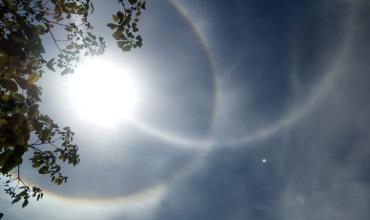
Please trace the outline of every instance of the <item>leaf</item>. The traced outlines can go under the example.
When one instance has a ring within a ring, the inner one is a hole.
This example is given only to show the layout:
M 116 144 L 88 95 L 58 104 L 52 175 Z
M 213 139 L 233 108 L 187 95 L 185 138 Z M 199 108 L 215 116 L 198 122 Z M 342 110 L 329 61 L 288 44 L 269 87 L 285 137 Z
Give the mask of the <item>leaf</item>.
M 21 37 L 21 36 L 14 34 L 13 37 L 14 42 L 18 43 L 22 43 L 26 41 L 26 39 Z
M 6 120 L 2 118 L 0 118 L 0 127 L 3 125 L 7 124 L 7 120 Z M 0 148 L 1 148 L 1 147 L 0 146 Z
M 44 166 L 40 168 L 39 171 L 40 174 L 47 174 L 48 172 L 48 167 L 46 166 Z
M 107 26 L 111 29 L 113 30 L 114 29 L 120 26 L 117 25 L 112 23 L 108 23 Z
M 6 151 L 0 154 L 0 166 L 1 168 L 7 159 L 8 159 L 9 155 L 11 155 L 12 151 L 8 150 L 6 150 Z
M 40 89 L 35 85 L 32 85 L 27 91 L 27 95 L 33 98 L 38 101 L 41 101 L 40 97 L 41 93 Z
M 116 13 L 116 14 L 120 22 L 122 22 L 122 20 L 123 20 L 125 16 L 123 12 L 119 11 Z
M 1 95 L 1 99 L 0 97 L 1 101 L 6 102 L 8 102 L 10 98 L 8 95 Z
M 73 73 L 73 69 L 72 69 L 68 67 L 66 67 L 61 73 L 61 75 L 64 75 L 69 73 Z
M 3 0 L 3 2 L 7 7 L 12 8 L 13 8 L 13 4 L 11 0 Z
M 51 134 L 51 130 L 46 129 L 42 131 L 41 134 L 40 140 L 44 142 L 45 142 L 50 138 Z
M 47 30 L 44 26 L 40 25 L 36 25 L 37 28 L 39 33 L 42 34 L 43 34 L 47 32 Z
M 34 162 L 32 165 L 33 168 L 37 168 L 41 166 L 42 165 L 38 162 Z
M 27 80 L 30 84 L 34 83 L 38 81 L 40 77 L 38 74 L 34 73 L 33 73 L 29 75 L 27 79 Z
M 0 78 L 0 85 L 6 89 L 10 91 L 17 92 L 18 88 L 17 84 L 13 81 L 5 78 Z
M 18 135 L 16 139 L 16 144 L 20 146 L 25 146 L 27 143 L 27 138 L 24 136 L 25 134 L 21 135 Z
M 74 45 L 72 44 L 70 44 L 66 46 L 66 49 L 70 50 L 74 48 Z
M 28 115 L 31 117 L 33 117 L 37 114 L 39 105 L 38 104 L 34 104 L 30 106 L 28 111 Z
M 22 197 L 18 196 L 12 201 L 12 205 L 13 204 L 21 200 L 21 198 Z
M 124 41 L 117 41 L 117 43 L 118 47 L 122 49 L 124 47 L 125 47 L 130 44 L 130 41 L 126 41 L 122 40 Z
M 19 76 L 15 76 L 14 80 L 15 78 L 15 80 L 22 89 L 28 89 L 30 85 L 28 81 L 25 79 Z
M 57 185 L 61 185 L 63 183 L 63 179 L 62 178 L 58 178 L 56 181 Z
M 27 199 L 25 200 L 24 201 L 22 205 L 22 208 L 26 207 L 28 204 L 28 200 Z
M 11 93 L 10 96 L 12 99 L 20 102 L 24 101 L 25 97 L 23 95 L 16 93 Z
M 122 31 L 117 31 L 119 30 L 115 31 L 112 35 L 113 36 L 115 40 L 127 40 L 127 39 L 124 35 Z
M 112 16 L 112 20 L 116 22 L 118 21 L 118 17 L 117 16 L 113 14 Z
M 134 4 L 136 4 L 137 0 L 129 0 L 129 3 L 133 5 Z
M 18 155 L 14 153 L 10 154 L 12 155 L 9 155 L 2 168 L 1 171 L 4 174 L 8 173 L 11 170 L 18 165 L 22 163 L 22 159 L 21 156 L 23 155 Z
M 132 48 L 132 46 L 130 45 L 128 46 L 126 46 L 122 48 L 121 47 L 122 51 L 126 52 L 131 50 Z
M 55 64 L 54 60 L 56 59 L 53 58 L 49 60 L 46 65 L 48 69 L 49 69 L 55 72 L 55 70 L 53 65 Z
M 22 113 L 16 112 L 12 117 L 12 119 L 20 123 L 26 121 L 27 119 Z

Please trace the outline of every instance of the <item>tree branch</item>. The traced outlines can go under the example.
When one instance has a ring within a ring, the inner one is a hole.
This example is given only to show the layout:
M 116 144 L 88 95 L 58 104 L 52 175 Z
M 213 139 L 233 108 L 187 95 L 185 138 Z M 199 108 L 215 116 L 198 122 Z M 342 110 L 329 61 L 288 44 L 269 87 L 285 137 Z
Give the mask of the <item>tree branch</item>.
M 56 45 L 57 48 L 61 55 L 62 54 L 63 56 L 63 53 L 60 48 L 54 35 L 50 29 L 49 27 L 48 31 L 50 34 L 53 40 L 55 45 Z

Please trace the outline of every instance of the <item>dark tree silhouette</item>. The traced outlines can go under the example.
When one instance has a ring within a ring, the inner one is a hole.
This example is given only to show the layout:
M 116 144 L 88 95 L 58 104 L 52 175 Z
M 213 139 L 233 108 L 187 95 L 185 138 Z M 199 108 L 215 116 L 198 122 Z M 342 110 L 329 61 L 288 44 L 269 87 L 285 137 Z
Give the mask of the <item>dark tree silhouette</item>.
M 37 169 L 40 174 L 49 175 L 52 182 L 59 185 L 67 181 L 67 177 L 62 174 L 60 162 L 66 162 L 74 166 L 79 163 L 78 146 L 72 143 L 74 134 L 69 127 L 60 127 L 48 116 L 39 111 L 39 105 L 41 101 L 41 88 L 35 83 L 46 73 L 46 69 L 60 72 L 62 75 L 72 73 L 81 56 L 94 56 L 102 54 L 106 47 L 104 39 L 94 34 L 92 26 L 89 22 L 89 17 L 95 10 L 91 0 L 36 0 L 32 1 L 16 0 L 0 0 L 0 121 L 0 170 L 6 193 L 13 199 L 12 203 L 22 201 L 22 207 L 26 207 L 31 196 L 37 200 L 43 197 L 42 189 L 35 187 L 30 187 L 22 181 L 19 168 L 25 158 L 23 158 L 26 151 L 32 151 L 34 155 L 30 158 L 33 168 Z M 112 37 L 117 41 L 117 46 L 124 51 L 129 51 L 133 48 L 142 47 L 142 38 L 138 33 L 138 24 L 140 15 L 145 8 L 145 0 L 118 0 L 121 10 L 112 15 L 112 22 L 106 25 L 113 31 Z M 50 35 L 58 53 L 56 57 L 46 60 L 45 55 L 45 48 L 41 39 L 43 35 Z

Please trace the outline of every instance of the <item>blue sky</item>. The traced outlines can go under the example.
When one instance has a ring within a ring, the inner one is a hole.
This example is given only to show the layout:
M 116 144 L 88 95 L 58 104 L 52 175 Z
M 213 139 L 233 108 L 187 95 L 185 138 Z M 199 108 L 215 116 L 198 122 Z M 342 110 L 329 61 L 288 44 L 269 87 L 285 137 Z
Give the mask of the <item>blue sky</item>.
M 116 220 L 120 219 L 139 220 L 223 219 L 284 220 L 369 219 L 370 189 L 370 173 L 369 169 L 370 143 L 369 57 L 370 53 L 369 16 L 370 5 L 365 0 L 279 1 L 246 1 L 240 0 L 221 1 L 149 0 L 141 25 L 144 47 L 123 55 L 115 46 L 105 25 L 111 18 L 111 14 L 119 5 L 95 0 L 96 13 L 92 19 L 98 33 L 104 35 L 109 43 L 108 49 L 102 59 L 109 59 L 122 65 L 123 70 L 136 78 L 143 94 L 137 117 L 131 122 L 124 122 L 113 128 L 102 128 L 80 118 L 74 114 L 65 91 L 68 76 L 61 77 L 49 72 L 40 83 L 44 88 L 42 109 L 60 123 L 70 125 L 76 133 L 76 142 L 80 145 L 81 162 L 76 168 L 64 167 L 70 182 L 61 186 L 49 185 L 47 177 L 40 176 L 25 163 L 22 171 L 27 182 L 41 186 L 46 190 L 44 200 L 30 203 L 27 208 L 20 208 L 20 204 L 12 205 L 5 194 L 0 197 L 0 210 L 6 214 L 6 219 L 97 219 Z

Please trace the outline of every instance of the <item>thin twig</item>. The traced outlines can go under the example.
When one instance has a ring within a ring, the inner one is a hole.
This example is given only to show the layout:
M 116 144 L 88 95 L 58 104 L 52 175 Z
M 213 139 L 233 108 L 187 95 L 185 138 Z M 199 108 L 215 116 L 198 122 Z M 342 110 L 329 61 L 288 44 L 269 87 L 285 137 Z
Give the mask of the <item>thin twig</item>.
M 30 148 L 37 151 L 42 152 L 42 151 L 33 145 L 29 145 Z
M 50 23 L 62 26 L 67 27 L 71 27 L 68 25 L 57 22 L 49 20 L 45 18 L 43 20 L 49 23 Z
M 50 29 L 49 28 L 49 32 L 57 48 L 61 55 L 62 54 L 63 56 L 63 53 L 60 48 L 58 44 L 54 35 Z

